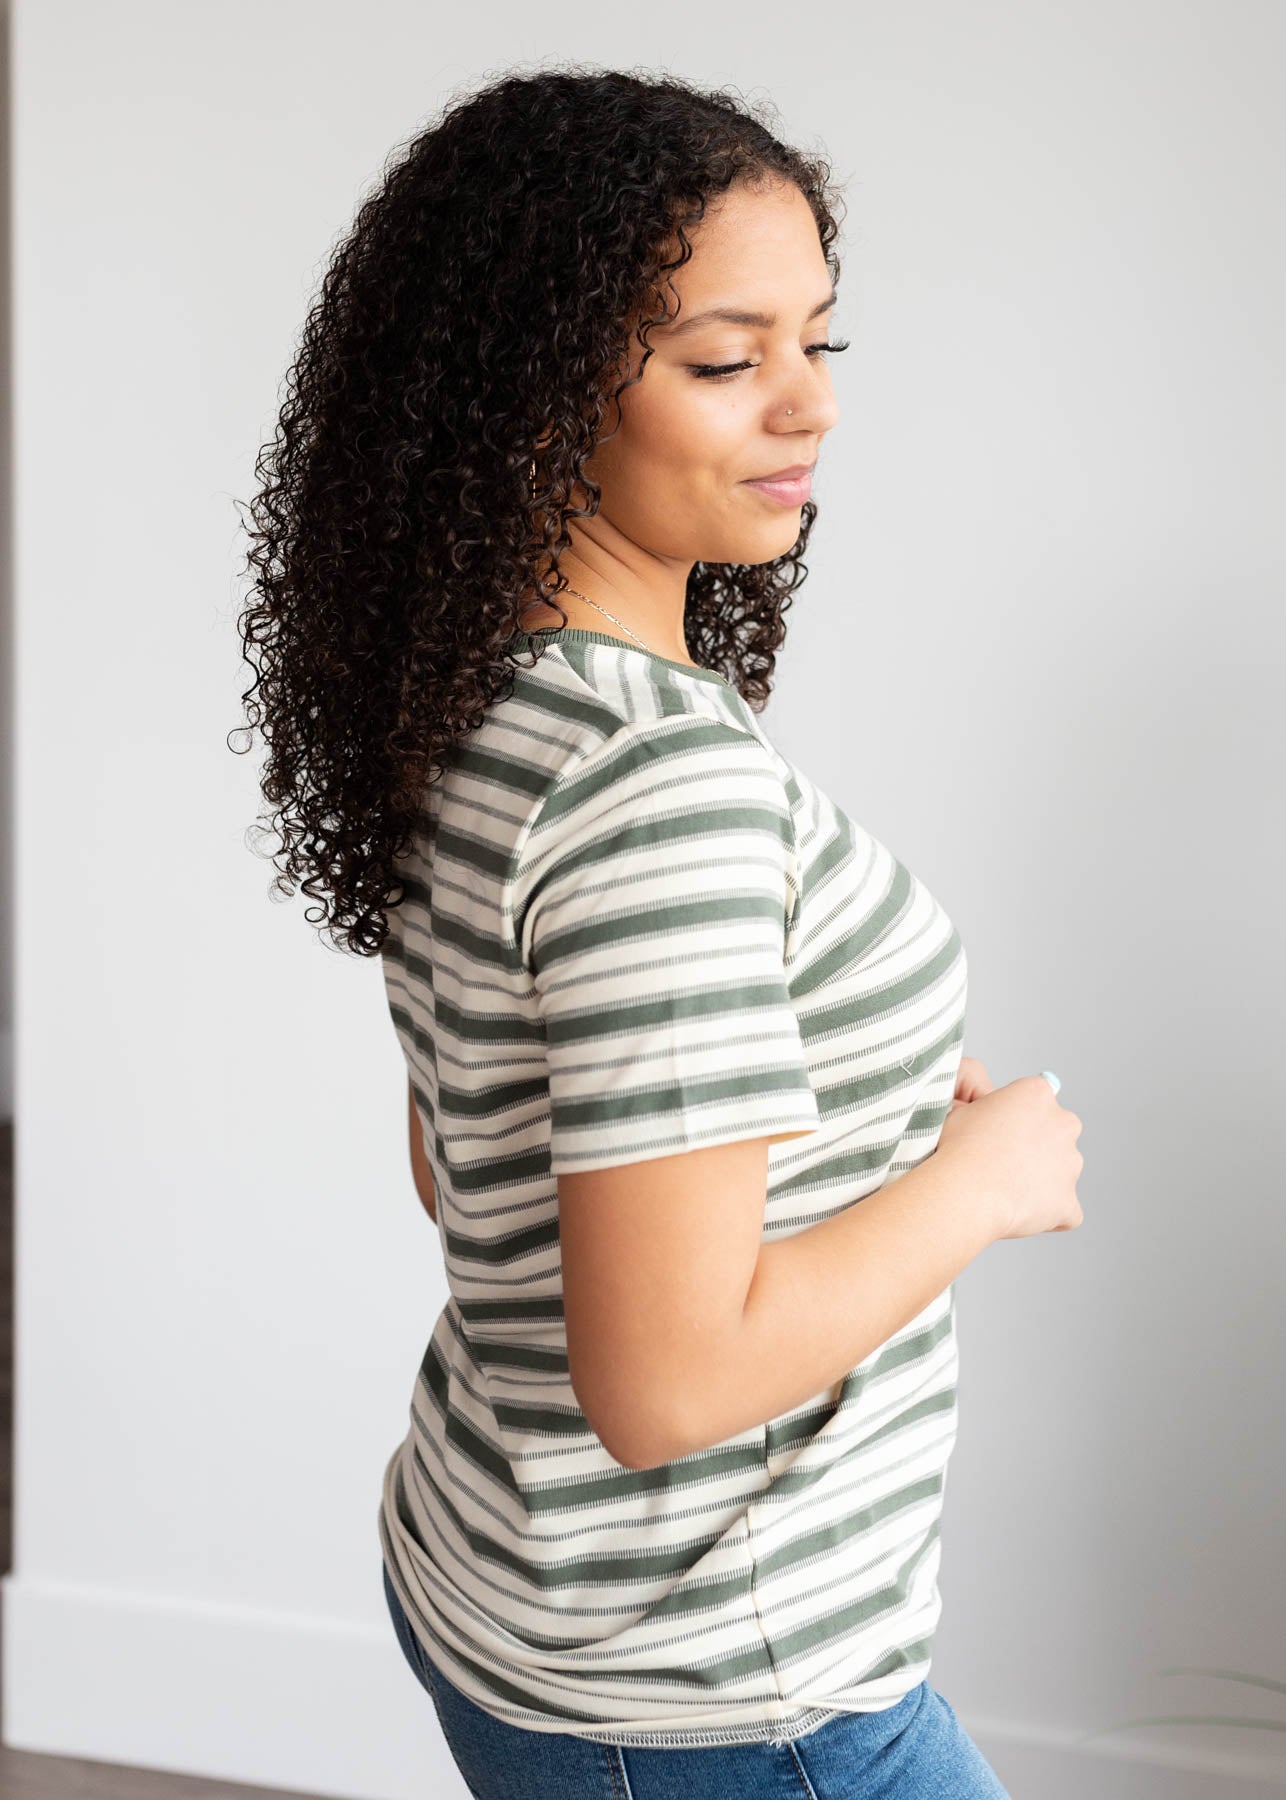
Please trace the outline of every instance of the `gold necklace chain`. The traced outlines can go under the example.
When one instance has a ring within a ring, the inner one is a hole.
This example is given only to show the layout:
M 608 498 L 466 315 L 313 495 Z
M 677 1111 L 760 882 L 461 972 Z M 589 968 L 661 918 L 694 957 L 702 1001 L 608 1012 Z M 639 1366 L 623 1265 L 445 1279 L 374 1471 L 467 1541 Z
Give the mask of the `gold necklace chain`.
M 593 606 L 614 622 L 618 624 L 646 650 L 651 654 L 655 654 L 645 642 L 627 625 L 591 599 L 569 585 L 564 590 L 569 592 Z

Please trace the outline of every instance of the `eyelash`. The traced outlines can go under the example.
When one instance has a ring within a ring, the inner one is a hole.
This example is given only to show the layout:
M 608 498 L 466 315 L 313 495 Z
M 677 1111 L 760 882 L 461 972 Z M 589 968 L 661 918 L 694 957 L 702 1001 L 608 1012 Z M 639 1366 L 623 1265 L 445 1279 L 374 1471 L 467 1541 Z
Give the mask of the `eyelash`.
M 727 379 L 743 370 L 758 366 L 748 361 L 724 365 L 688 365 L 695 378 L 707 380 Z M 851 346 L 847 339 L 837 343 L 830 342 L 811 345 L 806 347 L 806 354 L 835 353 L 845 350 Z

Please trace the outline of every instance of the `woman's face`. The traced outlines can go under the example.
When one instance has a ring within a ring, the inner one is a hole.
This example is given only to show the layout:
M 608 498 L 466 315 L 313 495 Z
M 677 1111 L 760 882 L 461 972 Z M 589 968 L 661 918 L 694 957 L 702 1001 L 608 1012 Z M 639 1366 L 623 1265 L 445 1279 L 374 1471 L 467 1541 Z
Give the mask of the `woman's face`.
M 685 581 L 692 563 L 759 564 L 785 555 L 798 539 L 804 494 L 775 499 L 748 483 L 796 465 L 812 465 L 839 412 L 825 353 L 812 347 L 828 341 L 832 285 L 812 211 L 799 189 L 780 182 L 765 192 L 731 189 L 690 234 L 694 255 L 670 277 L 681 302 L 676 320 L 649 333 L 651 352 L 640 379 L 620 395 L 621 427 L 597 446 L 585 470 L 602 487 L 599 513 L 575 524 L 593 538 L 601 524 L 654 558 L 674 562 Z M 712 309 L 764 315 L 759 322 L 697 317 Z M 704 365 L 747 365 L 721 377 L 698 373 Z M 637 374 L 644 350 L 634 342 L 630 373 Z

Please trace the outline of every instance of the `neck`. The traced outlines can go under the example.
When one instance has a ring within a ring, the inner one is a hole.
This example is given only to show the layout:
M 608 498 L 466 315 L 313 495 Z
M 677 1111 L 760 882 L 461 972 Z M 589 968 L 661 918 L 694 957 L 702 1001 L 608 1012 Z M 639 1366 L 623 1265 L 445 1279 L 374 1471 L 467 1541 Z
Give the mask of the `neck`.
M 685 641 L 675 646 L 667 640 L 667 634 L 632 615 L 627 602 L 614 595 L 587 593 L 583 596 L 564 590 L 558 594 L 559 605 L 569 627 L 590 630 L 617 637 L 636 648 L 644 648 L 679 661 L 690 662 Z M 521 625 L 524 630 L 545 630 L 559 626 L 564 622 L 554 605 L 546 601 L 531 601 L 520 610 Z
M 603 632 L 675 660 L 689 661 L 684 630 L 684 610 L 688 576 L 693 566 L 644 553 L 598 515 L 593 519 L 588 533 L 581 521 L 567 521 L 573 540 L 560 557 L 558 572 L 577 593 L 563 589 L 556 598 L 569 626 Z M 524 629 L 547 629 L 560 623 L 558 613 L 547 599 L 523 608 L 522 622 Z M 552 563 L 544 564 L 531 591 L 542 594 L 552 575 Z

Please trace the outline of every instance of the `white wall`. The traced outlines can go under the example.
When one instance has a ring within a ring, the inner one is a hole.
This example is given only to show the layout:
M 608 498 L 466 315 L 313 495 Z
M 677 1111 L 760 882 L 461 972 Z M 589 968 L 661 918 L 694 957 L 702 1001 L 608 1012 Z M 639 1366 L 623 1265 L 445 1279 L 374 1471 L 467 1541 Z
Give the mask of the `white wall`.
M 10 88 L 8 0 L 0 0 L 0 769 L 4 770 L 0 787 L 0 1120 L 12 1122 L 14 1109 L 13 1070 L 14 953 L 13 896 L 14 867 L 13 700 L 12 473 L 11 233 Z
M 660 67 L 773 95 L 791 135 L 826 147 L 850 182 L 836 380 L 845 409 L 817 484 L 822 510 L 768 729 L 943 898 L 970 950 L 967 1049 L 998 1082 L 1053 1067 L 1084 1124 L 1081 1231 L 994 1246 L 960 1278 L 962 1428 L 944 1516 L 944 1615 L 931 1674 L 1019 1799 L 1216 1796 L 1286 1790 L 1286 1735 L 1216 1724 L 1133 1727 L 1076 1748 L 1078 1733 L 1153 1714 L 1286 1718 L 1286 1697 L 1171 1666 L 1285 1677 L 1282 1123 L 1283 379 L 1286 13 L 1270 3 L 877 5 L 836 0 L 787 16 L 714 10 L 331 3 L 19 0 L 14 21 L 17 1338 L 15 1571 L 2 1583 L 6 1743 L 344 1796 L 464 1795 L 427 1702 L 397 1652 L 382 1597 L 376 1521 L 382 1465 L 401 1435 L 421 1349 L 445 1295 L 435 1237 L 409 1182 L 401 1064 L 374 963 L 324 954 L 303 905 L 269 902 L 270 864 L 246 849 L 259 760 L 226 747 L 241 717 L 239 515 L 310 293 L 386 154 L 458 88 L 542 59 Z

